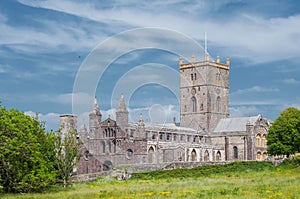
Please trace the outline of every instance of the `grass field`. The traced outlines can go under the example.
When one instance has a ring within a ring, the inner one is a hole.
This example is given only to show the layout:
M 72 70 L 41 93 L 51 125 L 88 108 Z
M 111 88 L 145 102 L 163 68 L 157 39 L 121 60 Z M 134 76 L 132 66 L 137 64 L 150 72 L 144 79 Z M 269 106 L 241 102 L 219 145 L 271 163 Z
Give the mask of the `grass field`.
M 96 182 L 77 183 L 66 190 L 56 188 L 55 190 L 46 193 L 30 194 L 2 195 L 2 198 L 16 198 L 20 199 L 31 198 L 46 198 L 48 199 L 73 198 L 151 198 L 243 198 L 300 198 L 300 158 L 293 161 L 285 161 L 282 165 L 275 167 L 271 163 L 261 162 L 236 162 L 231 164 L 225 165 L 205 166 L 192 169 L 179 169 L 168 171 L 158 171 L 134 174 L 130 180 L 124 181 L 120 181 L 110 178 L 99 178 Z

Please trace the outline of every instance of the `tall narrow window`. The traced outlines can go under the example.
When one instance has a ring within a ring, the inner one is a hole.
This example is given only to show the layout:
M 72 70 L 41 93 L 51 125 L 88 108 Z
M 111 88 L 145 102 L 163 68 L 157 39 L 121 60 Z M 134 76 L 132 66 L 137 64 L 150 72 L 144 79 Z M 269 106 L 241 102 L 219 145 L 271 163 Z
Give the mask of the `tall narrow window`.
M 216 160 L 219 161 L 221 160 L 221 154 L 219 150 L 216 154 Z
M 216 109 L 217 112 L 221 112 L 221 100 L 220 96 L 218 96 L 216 102 L 216 108 L 217 110 Z
M 110 154 L 111 152 L 111 142 L 108 140 L 107 142 L 109 150 Z
M 105 153 L 105 147 L 106 149 L 105 144 L 105 143 L 106 142 L 102 141 L 102 153 Z
M 198 79 L 197 78 L 196 73 L 194 73 L 194 80 Z
M 238 159 L 238 149 L 236 145 L 235 147 L 234 145 L 233 150 L 234 159 Z
M 206 150 L 204 154 L 204 161 L 209 161 L 209 152 Z
M 192 104 L 192 110 L 193 112 L 197 112 L 197 102 L 195 97 L 194 96 L 191 98 Z
M 191 161 L 193 161 L 193 162 L 197 160 L 197 154 L 194 148 L 191 153 Z
M 193 74 L 191 74 L 191 80 L 193 80 Z

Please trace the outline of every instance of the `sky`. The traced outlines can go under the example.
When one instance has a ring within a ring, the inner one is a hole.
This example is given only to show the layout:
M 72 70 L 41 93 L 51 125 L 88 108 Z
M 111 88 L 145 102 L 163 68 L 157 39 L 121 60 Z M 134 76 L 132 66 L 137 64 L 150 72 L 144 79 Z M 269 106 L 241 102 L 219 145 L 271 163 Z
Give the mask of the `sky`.
M 158 123 L 164 120 L 170 122 L 174 116 L 179 119 L 179 78 L 178 59 L 185 51 L 184 62 L 190 61 L 193 54 L 197 60 L 203 59 L 203 48 L 205 41 L 205 31 L 207 36 L 207 48 L 212 59 L 219 55 L 223 64 L 228 56 L 230 60 L 230 116 L 235 117 L 254 116 L 259 114 L 274 121 L 284 109 L 292 106 L 300 109 L 300 2 L 296 0 L 253 0 L 249 1 L 235 0 L 226 0 L 222 1 L 212 0 L 185 1 L 181 0 L 159 1 L 144 1 L 130 0 L 126 1 L 42 0 L 8 0 L 0 2 L 0 100 L 2 105 L 9 109 L 15 108 L 28 114 L 39 113 L 39 119 L 44 122 L 47 131 L 59 129 L 59 114 L 74 113 L 74 106 L 83 108 L 78 123 L 87 122 L 87 116 L 92 106 L 92 100 L 96 95 L 103 118 L 110 117 L 114 118 L 120 95 L 124 95 L 130 114 L 130 122 L 137 122 L 140 112 L 146 122 Z M 195 42 L 201 47 L 190 49 Z M 91 75 L 80 79 L 85 74 Z

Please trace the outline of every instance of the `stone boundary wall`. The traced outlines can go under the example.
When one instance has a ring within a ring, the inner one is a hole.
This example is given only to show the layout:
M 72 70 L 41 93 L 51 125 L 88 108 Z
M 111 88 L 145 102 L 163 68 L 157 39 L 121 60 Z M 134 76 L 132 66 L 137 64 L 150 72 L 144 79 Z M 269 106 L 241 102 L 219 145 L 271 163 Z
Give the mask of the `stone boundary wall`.
M 142 172 L 160 170 L 168 170 L 182 168 L 192 168 L 200 166 L 211 165 L 222 165 L 227 164 L 233 162 L 231 161 L 224 161 L 220 162 L 175 162 L 171 163 L 155 164 L 143 164 L 125 165 L 119 166 L 109 171 L 104 171 L 102 172 L 85 174 L 75 175 L 71 177 L 71 182 L 82 182 L 93 181 L 97 179 L 98 177 L 103 176 L 108 176 L 115 177 L 119 178 L 126 170 L 130 175 L 131 173 Z

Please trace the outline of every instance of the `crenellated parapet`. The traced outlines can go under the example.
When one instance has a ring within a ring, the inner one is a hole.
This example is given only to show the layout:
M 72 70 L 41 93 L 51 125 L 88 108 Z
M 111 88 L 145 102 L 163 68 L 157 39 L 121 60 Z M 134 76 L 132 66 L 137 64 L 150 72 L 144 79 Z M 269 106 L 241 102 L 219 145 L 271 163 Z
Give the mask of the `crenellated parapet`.
M 211 66 L 228 70 L 230 69 L 230 59 L 228 58 L 226 59 L 226 63 L 220 63 L 220 57 L 218 56 L 217 55 L 216 62 L 211 61 L 209 55 L 210 54 L 206 54 L 206 57 L 204 61 L 201 61 L 195 62 L 195 59 L 193 55 L 192 60 L 192 61 L 187 63 L 183 63 L 181 56 L 179 59 L 179 65 L 180 69 L 187 69 L 196 67 L 207 66 Z

